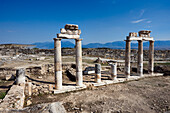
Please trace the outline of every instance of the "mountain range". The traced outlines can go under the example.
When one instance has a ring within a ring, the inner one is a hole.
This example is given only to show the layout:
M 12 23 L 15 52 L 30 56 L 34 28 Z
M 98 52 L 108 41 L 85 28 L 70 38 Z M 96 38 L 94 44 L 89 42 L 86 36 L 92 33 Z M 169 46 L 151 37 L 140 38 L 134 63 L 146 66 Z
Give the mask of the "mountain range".
M 84 48 L 105 48 L 120 49 L 124 49 L 125 47 L 125 43 L 126 45 L 125 41 L 114 41 L 116 42 L 103 43 L 105 44 L 99 43 L 91 43 L 84 45 L 81 46 Z M 170 40 L 162 41 L 158 40 L 156 41 L 155 41 L 154 45 L 155 49 L 164 49 L 169 50 L 170 48 Z M 54 42 L 36 42 L 38 43 L 33 43 L 34 46 L 35 44 L 35 48 L 46 49 L 53 49 L 54 47 Z M 69 41 L 62 41 L 61 44 L 62 48 L 74 48 L 75 46 L 76 45 Z M 131 44 L 131 48 L 133 49 L 137 49 L 138 47 L 138 43 L 132 42 Z M 149 42 L 144 42 L 143 45 L 144 49 L 148 49 L 149 47 Z

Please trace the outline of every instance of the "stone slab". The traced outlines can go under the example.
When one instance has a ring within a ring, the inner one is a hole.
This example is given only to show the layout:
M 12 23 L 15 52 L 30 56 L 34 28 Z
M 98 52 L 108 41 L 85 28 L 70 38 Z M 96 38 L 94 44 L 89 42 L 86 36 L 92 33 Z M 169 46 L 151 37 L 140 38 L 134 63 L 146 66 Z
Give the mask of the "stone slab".
M 133 36 L 129 37 L 128 35 L 127 40 L 133 40 L 131 41 L 136 40 L 140 40 L 149 41 L 153 41 L 153 37 L 135 37 Z
M 103 80 L 99 83 L 85 83 L 87 84 L 80 87 L 81 86 L 63 86 L 62 90 L 53 90 L 54 95 L 55 94 L 58 94 L 63 93 L 76 91 L 86 89 L 89 87 L 87 86 L 92 86 L 97 87 L 106 85 L 120 83 L 128 81 L 137 80 L 141 79 L 142 78 L 154 77 L 159 76 L 163 76 L 163 74 L 161 73 L 153 73 L 155 74 L 150 75 L 152 74 L 145 74 L 142 76 L 130 76 L 130 78 L 118 78 L 115 80 Z
M 88 87 L 85 85 L 81 86 L 63 86 L 61 90 L 53 90 L 53 93 L 56 94 L 64 93 L 69 92 L 80 90 L 86 89 Z
M 80 38 L 80 35 L 75 35 L 63 34 L 59 33 L 58 35 L 57 33 L 57 38 L 70 39 L 76 39 Z
M 67 113 L 67 112 L 61 102 L 54 102 L 50 103 L 44 103 L 31 106 L 23 108 L 24 109 L 0 109 L 0 113 Z
M 17 85 L 13 85 L 10 89 L 5 97 L 0 104 L 0 109 L 22 109 L 24 105 L 24 101 L 25 97 L 24 92 L 24 87 L 26 86 L 22 85 L 22 86 Z

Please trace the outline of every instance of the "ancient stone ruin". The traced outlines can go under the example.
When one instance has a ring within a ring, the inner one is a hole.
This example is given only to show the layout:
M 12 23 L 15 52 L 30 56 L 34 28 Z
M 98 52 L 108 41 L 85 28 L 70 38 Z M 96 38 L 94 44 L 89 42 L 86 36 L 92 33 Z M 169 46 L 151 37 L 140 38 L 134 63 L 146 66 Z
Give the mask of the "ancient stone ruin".
M 103 49 L 87 49 L 82 52 L 82 42 L 81 44 L 82 39 L 80 37 L 81 31 L 77 25 L 71 24 L 66 24 L 65 27 L 60 29 L 60 33 L 57 34 L 57 38 L 54 38 L 54 50 L 35 50 L 29 53 L 43 53 L 43 56 L 39 57 L 30 57 L 26 57 L 27 61 L 32 62 L 33 60 L 38 62 L 39 64 L 41 60 L 45 64 L 39 65 L 38 64 L 28 67 L 21 67 L 13 70 L 9 69 L 13 75 L 16 70 L 16 77 L 15 82 L 10 89 L 5 97 L 0 103 L 1 107 L 0 108 L 0 113 L 2 108 L 17 109 L 22 109 L 25 103 L 28 105 L 32 105 L 31 100 L 24 101 L 26 97 L 36 96 L 42 94 L 56 94 L 80 90 L 97 86 L 101 86 L 110 84 L 123 82 L 131 80 L 137 80 L 141 78 L 152 76 L 163 76 L 159 73 L 153 73 L 154 63 L 154 42 L 153 37 L 150 36 L 151 31 L 142 30 L 137 33 L 131 32 L 129 34 L 126 38 L 126 50 L 122 50 L 118 51 L 119 50 Z M 76 62 L 71 64 L 67 64 L 67 62 L 62 62 L 62 55 L 61 40 L 65 39 L 75 39 L 75 49 L 69 50 L 63 50 L 64 55 L 72 55 L 76 54 Z M 138 52 L 134 50 L 137 55 L 138 53 L 137 62 L 137 76 L 130 76 L 131 66 L 131 61 L 137 58 L 132 59 L 131 54 L 131 41 L 138 41 Z M 143 62 L 144 58 L 143 47 L 143 41 L 149 41 L 150 43 L 148 55 L 149 55 L 149 63 L 148 70 L 149 74 L 143 74 Z M 77 75 L 74 78 L 76 82 L 76 85 L 64 84 L 63 86 L 63 70 L 67 70 L 73 75 Z M 94 60 L 93 56 L 93 64 L 83 64 L 82 59 L 82 53 L 84 56 L 88 54 L 96 56 Z M 42 76 L 38 75 L 47 75 L 50 73 L 55 79 L 55 83 L 54 82 L 42 80 Z M 63 109 L 62 110 L 64 113 L 65 111 L 64 107 L 60 103 L 53 105 L 55 103 L 52 103 L 44 106 L 58 106 Z M 44 54 L 48 53 L 46 54 L 51 55 L 52 61 L 55 61 L 49 63 L 50 60 L 46 60 L 47 65 L 44 62 L 47 57 Z M 120 74 L 118 72 L 120 66 L 124 68 L 124 72 Z M 31 76 L 26 75 L 37 75 L 38 80 L 31 78 Z M 86 75 L 90 78 L 87 80 L 84 79 Z M 113 55 L 110 54 L 114 54 L 116 56 L 114 60 Z M 107 57 L 102 58 L 99 56 L 105 56 Z M 113 58 L 111 60 L 106 56 Z M 74 64 L 74 69 L 72 68 L 72 64 Z M 19 57 L 16 61 L 20 61 Z M 3 72 L 1 75 L 8 72 Z M 37 85 L 36 82 L 41 82 Z M 55 84 L 55 89 L 54 89 L 53 85 Z M 57 107 L 54 109 L 58 109 Z M 45 105 L 38 105 L 43 106 Z M 76 69 L 76 71 L 73 70 Z
M 67 25 L 66 23 L 65 28 L 60 29 L 60 32 L 62 33 L 57 34 L 57 38 L 54 38 L 54 51 L 55 51 L 54 55 L 55 77 L 55 88 L 58 89 L 62 89 L 62 68 L 61 51 L 61 39 L 75 39 L 76 45 L 76 85 L 78 86 L 82 86 L 83 84 L 82 67 L 82 45 L 81 43 L 82 39 L 80 39 L 81 30 L 79 28 L 78 30 L 78 25 L 68 24 Z
M 131 32 L 130 32 L 125 41 L 126 41 L 125 59 L 125 74 L 128 79 L 130 76 L 130 61 L 131 63 L 130 53 L 131 51 L 130 42 L 134 40 L 135 42 L 135 40 L 138 41 L 138 61 L 137 72 L 139 76 L 142 76 L 143 74 L 143 41 L 148 41 L 150 42 L 149 51 L 149 64 L 148 69 L 149 73 L 151 73 L 152 74 L 154 70 L 153 71 L 154 65 L 154 42 L 153 37 L 150 37 L 150 35 L 151 31 L 143 30 L 138 32 L 139 36 L 137 36 L 137 33 Z

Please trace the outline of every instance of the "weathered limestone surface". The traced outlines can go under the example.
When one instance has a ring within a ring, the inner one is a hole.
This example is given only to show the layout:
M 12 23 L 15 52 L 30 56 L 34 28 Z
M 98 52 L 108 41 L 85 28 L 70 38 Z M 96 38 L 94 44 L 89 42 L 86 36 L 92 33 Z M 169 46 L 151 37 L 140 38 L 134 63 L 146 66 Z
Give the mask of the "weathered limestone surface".
M 61 39 L 59 38 L 54 38 L 54 49 L 55 51 L 54 56 L 54 60 L 55 74 L 55 88 L 59 90 L 60 89 L 62 89 L 62 64 L 61 49 Z
M 66 113 L 66 111 L 63 105 L 61 104 L 63 103 L 58 102 L 54 102 L 52 103 L 48 103 L 40 104 L 29 107 L 28 107 L 21 109 L 17 110 L 15 109 L 11 110 L 9 109 L 0 110 L 1 113 Z
M 95 64 L 95 75 L 96 73 L 95 77 L 95 81 L 96 83 L 100 83 L 101 81 L 101 64 Z
M 26 82 L 25 87 L 25 95 L 31 96 L 32 94 L 32 83 L 30 82 Z
M 137 72 L 139 76 L 142 76 L 143 74 L 143 41 L 139 40 L 141 41 L 138 41 L 138 61 Z
M 25 84 L 25 71 L 22 67 L 21 69 L 16 70 L 16 84 L 18 85 Z
M 140 37 L 150 37 L 150 35 L 151 31 L 147 30 L 142 30 L 138 32 Z
M 22 85 L 20 86 L 18 85 L 13 85 L 10 89 L 5 97 L 0 104 L 0 110 L 3 109 L 22 109 L 24 104 L 25 95 L 24 94 L 24 87 L 26 86 Z
M 72 81 L 76 81 L 76 69 L 72 68 L 73 67 L 68 67 L 66 70 L 67 77 Z
M 137 33 L 133 32 L 130 32 L 129 35 L 131 37 L 137 37 Z
M 137 36 L 137 33 L 131 32 L 130 32 L 128 37 L 127 35 L 127 40 L 144 40 L 148 41 L 153 40 L 153 37 L 150 37 L 150 35 L 151 31 L 147 30 L 142 30 L 138 32 L 139 36 Z
M 82 39 L 77 39 L 75 40 L 76 42 L 76 85 L 78 86 L 82 86 L 83 85 L 83 81 L 82 66 L 82 44 L 81 43 Z
M 130 76 L 130 57 L 131 49 L 130 40 L 126 40 L 126 45 L 125 58 L 125 75 L 128 79 Z
M 65 28 L 61 28 L 60 31 L 60 32 L 61 33 L 57 34 L 57 38 L 71 39 L 79 39 L 80 37 L 81 31 L 82 30 L 78 29 L 78 25 L 71 24 L 67 24 L 66 23 Z
M 117 80 L 117 63 L 110 64 L 111 66 L 111 76 L 113 80 Z
M 58 35 L 57 33 L 57 37 L 61 38 L 70 39 L 77 39 L 81 37 L 79 35 L 75 35 L 63 34 L 59 33 Z M 70 32 L 70 34 L 71 34 L 71 33 Z
M 154 68 L 153 66 L 154 62 L 153 57 L 154 59 L 154 50 L 153 41 L 153 37 L 150 37 L 150 35 L 151 31 L 147 30 L 143 30 L 138 32 L 139 34 L 139 36 L 137 36 L 137 33 L 129 33 L 129 37 L 128 35 L 126 40 L 125 61 L 125 74 L 128 78 L 130 75 L 130 60 L 131 62 L 130 58 L 131 56 L 130 51 L 131 53 L 130 46 L 130 41 L 135 40 L 139 41 L 138 42 L 138 56 L 137 71 L 138 75 L 141 76 L 143 75 L 143 41 L 150 41 L 149 52 L 149 64 L 148 71 L 151 73 L 153 73 L 153 68 Z
M 151 72 L 151 75 L 154 71 L 154 41 L 150 41 L 149 52 L 149 61 L 148 70 L 150 74 Z

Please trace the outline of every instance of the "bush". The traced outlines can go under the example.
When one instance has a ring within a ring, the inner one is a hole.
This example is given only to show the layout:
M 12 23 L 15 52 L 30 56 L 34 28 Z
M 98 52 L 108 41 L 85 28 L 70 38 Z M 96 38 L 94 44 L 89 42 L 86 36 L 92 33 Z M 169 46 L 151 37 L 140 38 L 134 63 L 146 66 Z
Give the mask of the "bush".
M 5 97 L 6 93 L 7 92 L 0 92 L 0 99 L 3 99 Z

